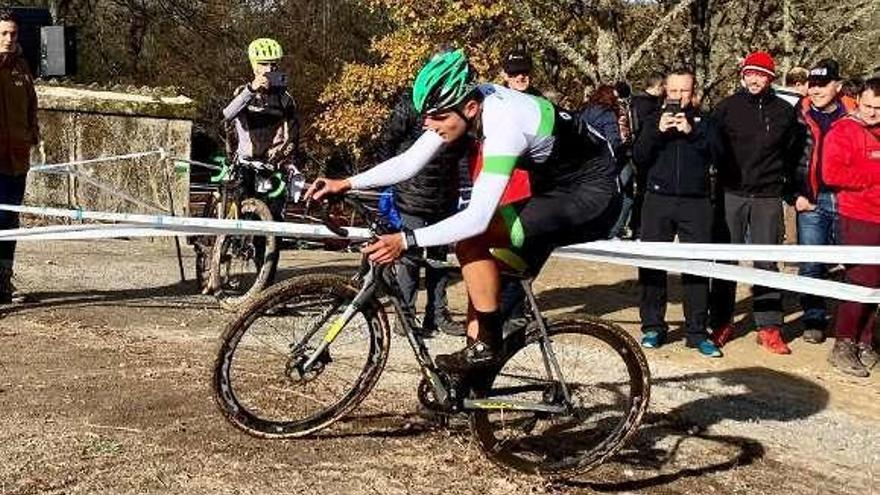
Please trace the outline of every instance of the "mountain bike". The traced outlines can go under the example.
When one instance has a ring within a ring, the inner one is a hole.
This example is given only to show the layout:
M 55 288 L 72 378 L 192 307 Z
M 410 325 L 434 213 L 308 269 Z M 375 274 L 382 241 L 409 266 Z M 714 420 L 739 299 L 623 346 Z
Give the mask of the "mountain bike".
M 245 304 L 271 283 L 277 268 L 280 249 L 277 237 L 272 235 L 258 236 L 247 234 L 226 234 L 213 237 L 210 246 L 197 245 L 197 278 L 206 293 L 213 293 L 224 309 L 235 310 Z M 283 212 L 287 179 L 283 173 L 260 161 L 239 159 L 232 167 L 224 166 L 218 174 L 210 179 L 220 186 L 204 209 L 205 216 L 224 219 L 272 221 L 277 216 L 267 204 L 272 204 Z
M 545 474 L 589 470 L 610 458 L 634 436 L 649 405 L 650 375 L 645 356 L 633 338 L 617 325 L 595 318 L 556 321 L 543 318 L 531 286 L 533 277 L 512 251 L 497 251 L 498 259 L 520 268 L 506 270 L 504 275 L 519 278 L 527 296 L 527 324 L 508 327 L 496 366 L 462 376 L 439 369 L 417 327 L 416 319 L 403 310 L 393 265 L 377 265 L 364 258 L 355 278 L 329 274 L 308 274 L 294 277 L 272 287 L 250 302 L 225 329 L 213 370 L 214 397 L 222 413 L 233 425 L 247 433 L 262 438 L 296 438 L 315 434 L 348 414 L 369 395 L 385 367 L 391 340 L 382 298 L 389 300 L 401 322 L 422 377 L 416 393 L 424 408 L 441 413 L 467 415 L 474 439 L 487 457 L 498 465 L 528 473 Z M 389 230 L 351 192 L 342 198 L 368 220 L 370 231 L 376 236 Z M 323 224 L 341 236 L 347 232 L 328 220 Z M 433 268 L 454 269 L 451 265 L 423 260 Z

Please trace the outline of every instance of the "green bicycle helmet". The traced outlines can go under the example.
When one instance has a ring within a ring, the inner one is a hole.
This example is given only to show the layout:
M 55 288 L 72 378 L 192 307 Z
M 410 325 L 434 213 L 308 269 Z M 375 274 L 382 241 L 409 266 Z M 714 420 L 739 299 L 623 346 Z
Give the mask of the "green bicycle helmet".
M 248 55 L 251 63 L 260 63 L 276 61 L 283 57 L 283 51 L 281 45 L 273 39 L 267 38 L 260 38 L 252 41 L 248 48 Z
M 413 86 L 413 102 L 417 111 L 422 114 L 432 114 L 452 109 L 462 102 L 477 86 L 475 72 L 468 62 L 462 49 L 451 51 L 446 51 L 433 56 L 419 72 Z

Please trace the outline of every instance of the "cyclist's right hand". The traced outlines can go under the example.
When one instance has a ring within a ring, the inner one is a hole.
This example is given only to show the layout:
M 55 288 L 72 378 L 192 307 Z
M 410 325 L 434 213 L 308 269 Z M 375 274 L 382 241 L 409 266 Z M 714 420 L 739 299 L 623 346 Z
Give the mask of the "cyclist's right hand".
M 250 85 L 252 90 L 256 91 L 259 90 L 267 91 L 269 88 L 269 81 L 267 77 L 263 74 L 256 74 L 253 80 Z
M 338 180 L 338 179 L 321 178 L 316 179 L 310 186 L 305 196 L 305 201 L 315 200 L 319 200 L 325 196 L 343 193 L 351 189 L 351 185 L 347 179 Z

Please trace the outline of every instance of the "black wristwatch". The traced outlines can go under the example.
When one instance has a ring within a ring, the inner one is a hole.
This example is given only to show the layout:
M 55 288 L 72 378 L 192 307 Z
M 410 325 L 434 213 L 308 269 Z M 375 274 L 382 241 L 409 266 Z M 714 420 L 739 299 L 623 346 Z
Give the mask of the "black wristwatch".
M 401 232 L 403 233 L 407 249 L 418 247 L 416 239 L 412 230 L 408 228 L 404 228 Z

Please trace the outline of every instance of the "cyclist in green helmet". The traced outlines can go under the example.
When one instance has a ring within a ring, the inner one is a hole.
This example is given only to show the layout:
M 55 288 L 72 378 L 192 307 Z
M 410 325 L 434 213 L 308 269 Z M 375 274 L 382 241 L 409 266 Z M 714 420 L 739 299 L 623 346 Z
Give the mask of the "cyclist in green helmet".
M 238 87 L 235 91 L 233 100 L 222 110 L 227 130 L 227 152 L 233 163 L 250 162 L 254 161 L 267 164 L 272 170 L 281 172 L 284 177 L 297 171 L 294 162 L 298 152 L 300 127 L 295 102 L 288 90 L 286 75 L 278 69 L 284 54 L 281 45 L 273 39 L 259 38 L 250 43 L 247 52 L 254 76 L 251 82 Z M 269 205 L 278 220 L 283 202 L 279 201 Z M 246 189 L 253 189 L 253 174 L 249 171 L 244 176 Z
M 459 373 L 494 365 L 501 344 L 503 317 L 499 311 L 500 273 L 492 248 L 511 248 L 528 266 L 539 267 L 555 247 L 607 237 L 620 212 L 621 199 L 610 149 L 600 134 L 546 100 L 494 84 L 480 84 L 463 51 L 457 50 L 437 54 L 420 70 L 413 87 L 413 105 L 424 117 L 425 132 L 406 152 L 345 180 L 319 179 L 306 195 L 316 199 L 328 194 L 379 187 L 399 182 L 417 174 L 443 146 L 470 134 L 481 142 L 480 171 L 474 182 L 471 200 L 465 209 L 443 221 L 421 228 L 384 236 L 363 249 L 375 263 L 388 263 L 399 257 L 406 248 L 455 244 L 469 296 L 468 345 L 456 353 L 438 356 L 435 362 L 446 370 Z M 498 207 L 512 173 L 518 167 L 531 173 L 532 197 L 511 205 Z

